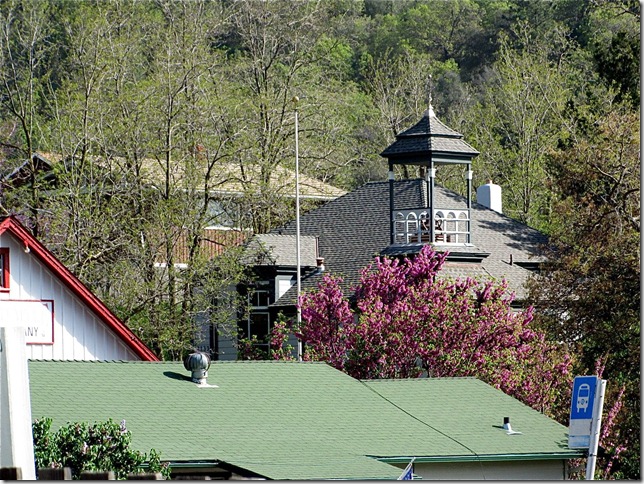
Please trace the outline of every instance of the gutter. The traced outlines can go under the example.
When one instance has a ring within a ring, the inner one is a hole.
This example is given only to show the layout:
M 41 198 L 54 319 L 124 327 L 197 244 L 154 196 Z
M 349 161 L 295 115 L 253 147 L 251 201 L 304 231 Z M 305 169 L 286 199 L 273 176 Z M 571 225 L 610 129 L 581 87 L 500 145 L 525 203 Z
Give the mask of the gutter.
M 402 456 L 386 457 L 368 456 L 385 463 L 394 463 L 405 464 L 409 463 L 410 459 L 415 458 L 415 463 L 446 463 L 469 462 L 500 462 L 521 461 L 554 460 L 581 458 L 586 454 L 582 452 L 569 452 L 567 453 L 561 452 L 559 453 L 550 453 L 546 454 L 540 453 L 514 454 L 498 454 L 476 455 L 444 456 Z
M 171 469 L 194 468 L 207 468 L 218 467 L 222 462 L 218 460 L 210 461 L 170 461 L 162 460 L 163 463 L 167 463 Z M 145 463 L 142 467 L 146 467 L 150 464 Z

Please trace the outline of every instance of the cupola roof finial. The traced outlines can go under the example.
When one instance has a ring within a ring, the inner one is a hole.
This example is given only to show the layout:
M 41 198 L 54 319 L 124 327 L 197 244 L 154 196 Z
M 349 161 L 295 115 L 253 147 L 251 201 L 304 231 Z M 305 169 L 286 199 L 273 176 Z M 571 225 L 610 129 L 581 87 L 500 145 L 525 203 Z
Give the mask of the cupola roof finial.
M 435 115 L 432 104 L 432 99 L 433 101 L 432 94 L 432 76 L 433 75 L 429 74 L 428 83 L 428 112 L 429 116 L 435 117 Z

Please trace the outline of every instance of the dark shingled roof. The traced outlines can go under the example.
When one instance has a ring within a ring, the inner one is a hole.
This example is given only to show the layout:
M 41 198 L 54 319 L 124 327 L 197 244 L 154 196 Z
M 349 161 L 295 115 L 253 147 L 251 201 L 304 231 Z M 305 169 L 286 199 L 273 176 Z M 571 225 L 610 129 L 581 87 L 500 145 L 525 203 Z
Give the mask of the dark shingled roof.
M 380 155 L 395 162 L 414 163 L 429 162 L 433 154 L 440 155 L 442 159 L 453 158 L 455 162 L 463 163 L 464 159 L 469 160 L 480 153 L 463 140 L 463 135 L 446 126 L 434 115 L 433 110 L 429 109 L 424 114 L 420 121 L 409 129 L 400 133 L 396 137 L 396 141 L 383 151 Z
M 325 272 L 343 276 L 347 290 L 358 283 L 360 270 L 373 262 L 375 256 L 389 246 L 389 182 L 371 182 L 301 216 L 301 235 L 318 236 L 319 256 L 324 257 Z M 475 252 L 490 254 L 479 263 L 447 262 L 439 274 L 444 276 L 457 277 L 491 278 L 498 280 L 506 279 L 520 300 L 525 297 L 524 285 L 531 272 L 520 264 L 535 263 L 543 260 L 539 255 L 540 246 L 548 241 L 546 236 L 539 231 L 479 204 L 472 203 L 471 234 Z M 423 206 L 423 179 L 396 181 L 394 195 L 397 208 Z M 463 208 L 467 206 L 466 199 L 456 193 L 437 185 L 435 191 L 435 203 L 437 207 Z M 302 280 L 302 290 L 315 289 L 323 276 L 315 272 Z M 273 305 L 278 306 L 289 306 L 295 303 L 296 288 L 292 287 Z M 284 234 L 295 234 L 295 221 L 279 229 Z M 458 251 L 458 247 L 443 246 L 436 249 Z

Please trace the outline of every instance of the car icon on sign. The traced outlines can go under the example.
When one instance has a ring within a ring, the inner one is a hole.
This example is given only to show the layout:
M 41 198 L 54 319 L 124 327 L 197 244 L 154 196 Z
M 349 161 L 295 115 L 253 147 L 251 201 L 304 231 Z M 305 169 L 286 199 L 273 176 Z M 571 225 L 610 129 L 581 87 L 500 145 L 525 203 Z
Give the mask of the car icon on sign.
M 578 413 L 580 412 L 580 409 L 583 409 L 585 414 L 588 408 L 590 397 L 590 386 L 584 383 L 580 385 L 577 394 L 576 408 Z

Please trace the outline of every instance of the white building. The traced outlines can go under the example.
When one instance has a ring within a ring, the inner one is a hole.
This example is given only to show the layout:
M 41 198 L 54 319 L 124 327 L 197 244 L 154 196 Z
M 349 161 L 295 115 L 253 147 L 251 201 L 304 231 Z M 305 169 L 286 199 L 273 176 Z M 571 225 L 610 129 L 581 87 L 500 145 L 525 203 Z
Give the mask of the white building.
M 0 326 L 24 326 L 28 359 L 157 361 L 156 355 L 49 251 L 22 225 L 13 216 L 0 220 Z

